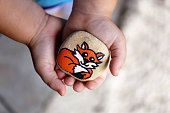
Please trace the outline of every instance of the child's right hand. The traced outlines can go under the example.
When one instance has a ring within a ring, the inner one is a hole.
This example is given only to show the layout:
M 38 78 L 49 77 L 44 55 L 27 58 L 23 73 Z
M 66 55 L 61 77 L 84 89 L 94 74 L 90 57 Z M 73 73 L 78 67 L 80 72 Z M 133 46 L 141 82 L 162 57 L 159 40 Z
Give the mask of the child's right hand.
M 59 42 L 65 21 L 59 18 L 54 17 L 47 15 L 48 17 L 48 19 L 45 26 L 44 27 L 41 31 L 41 32 L 35 35 L 32 40 L 28 45 L 30 49 L 34 65 L 35 69 L 45 83 L 51 88 L 56 91 L 61 95 L 63 96 L 66 92 L 66 88 L 64 82 L 63 84 L 61 76 L 65 73 L 61 73 L 61 71 L 57 70 L 55 70 L 56 62 L 56 55 L 57 51 L 56 51 L 59 44 Z

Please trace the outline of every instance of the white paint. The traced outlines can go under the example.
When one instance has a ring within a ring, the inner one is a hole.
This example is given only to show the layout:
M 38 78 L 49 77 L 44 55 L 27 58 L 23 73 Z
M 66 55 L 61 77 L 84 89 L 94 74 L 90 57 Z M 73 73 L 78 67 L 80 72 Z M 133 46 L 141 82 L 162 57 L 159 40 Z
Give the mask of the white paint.
M 82 56 L 78 50 L 74 50 L 75 54 L 73 55 L 78 59 L 80 66 L 81 64 L 81 67 L 88 69 L 92 68 L 97 67 L 97 64 L 93 62 L 89 62 L 85 64 L 84 65 L 84 60 Z
M 92 68 L 97 67 L 97 64 L 93 62 L 89 62 L 84 65 L 82 65 L 86 67 L 84 68 Z
M 74 50 L 75 54 L 73 55 L 78 59 L 79 63 L 84 63 L 84 59 L 83 58 L 78 50 Z
M 77 65 L 75 66 L 73 72 L 74 70 L 74 73 L 84 72 L 88 72 L 87 69 L 86 69 L 79 65 Z

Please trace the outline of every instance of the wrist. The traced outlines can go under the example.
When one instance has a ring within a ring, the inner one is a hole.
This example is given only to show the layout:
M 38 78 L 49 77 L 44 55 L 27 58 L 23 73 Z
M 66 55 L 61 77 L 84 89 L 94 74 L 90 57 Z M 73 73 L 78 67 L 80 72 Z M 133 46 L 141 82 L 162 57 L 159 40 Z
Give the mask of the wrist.
M 64 29 L 63 37 L 65 40 L 66 36 L 67 38 L 69 34 L 76 31 L 86 31 L 94 35 L 94 33 L 89 30 L 89 26 L 91 29 L 91 26 L 96 25 L 95 23 L 98 23 L 96 24 L 100 25 L 100 22 L 104 20 L 108 21 L 112 21 L 113 20 L 109 17 L 108 17 L 101 15 L 88 14 L 84 14 L 80 12 L 72 12 L 68 20 Z
M 22 43 L 27 45 L 28 47 L 35 39 L 36 41 L 36 36 L 40 33 L 46 24 L 48 20 L 49 15 L 45 13 L 45 11 L 39 6 L 35 3 L 32 4 L 32 9 L 29 9 L 32 11 L 28 11 L 26 15 L 27 16 L 31 17 L 24 20 L 28 22 L 26 23 L 31 23 L 26 25 L 28 26 L 24 26 L 24 32 L 25 40 L 20 43 Z M 21 39 L 20 37 L 19 39 Z
M 118 0 L 74 0 L 73 8 L 72 13 L 77 12 L 84 14 L 95 15 L 100 15 L 105 16 L 111 18 L 112 16 L 113 11 L 115 8 L 117 1 Z
M 104 18 L 110 20 L 111 20 L 111 17 L 106 16 L 102 15 L 90 14 L 84 13 L 77 11 L 73 11 L 75 12 L 72 12 L 70 16 L 66 25 L 67 26 L 71 27 L 71 28 L 73 27 L 74 29 L 81 30 L 85 30 L 84 28 L 88 26 L 90 24 L 92 23 L 90 22 L 93 22 L 97 20 L 104 19 Z
M 46 25 L 49 19 L 49 15 L 47 14 L 45 14 L 42 18 L 40 23 L 38 24 L 37 25 L 37 26 L 34 31 L 34 32 L 30 38 L 29 37 L 29 41 L 28 39 L 26 43 L 25 43 L 28 47 L 32 47 L 38 39 L 39 34 L 42 32 Z

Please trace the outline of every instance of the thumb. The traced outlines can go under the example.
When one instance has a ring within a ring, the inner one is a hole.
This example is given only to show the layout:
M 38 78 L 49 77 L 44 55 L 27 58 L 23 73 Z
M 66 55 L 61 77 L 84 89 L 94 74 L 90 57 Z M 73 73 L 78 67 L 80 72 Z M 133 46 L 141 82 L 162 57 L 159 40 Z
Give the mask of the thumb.
M 116 35 L 118 36 L 115 40 L 110 48 L 111 54 L 110 69 L 111 73 L 115 76 L 116 76 L 120 73 L 119 72 L 125 61 L 126 55 L 126 41 L 124 36 L 122 32 L 120 31 L 119 30 L 120 34 L 119 32 L 120 35 Z

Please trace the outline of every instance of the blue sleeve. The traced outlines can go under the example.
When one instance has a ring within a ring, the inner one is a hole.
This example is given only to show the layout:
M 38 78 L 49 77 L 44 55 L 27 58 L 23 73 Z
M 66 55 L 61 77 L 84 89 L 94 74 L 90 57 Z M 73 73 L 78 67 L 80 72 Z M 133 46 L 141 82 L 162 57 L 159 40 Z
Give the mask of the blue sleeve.
M 34 0 L 36 3 L 42 7 L 52 7 L 66 2 L 70 2 L 74 0 Z

